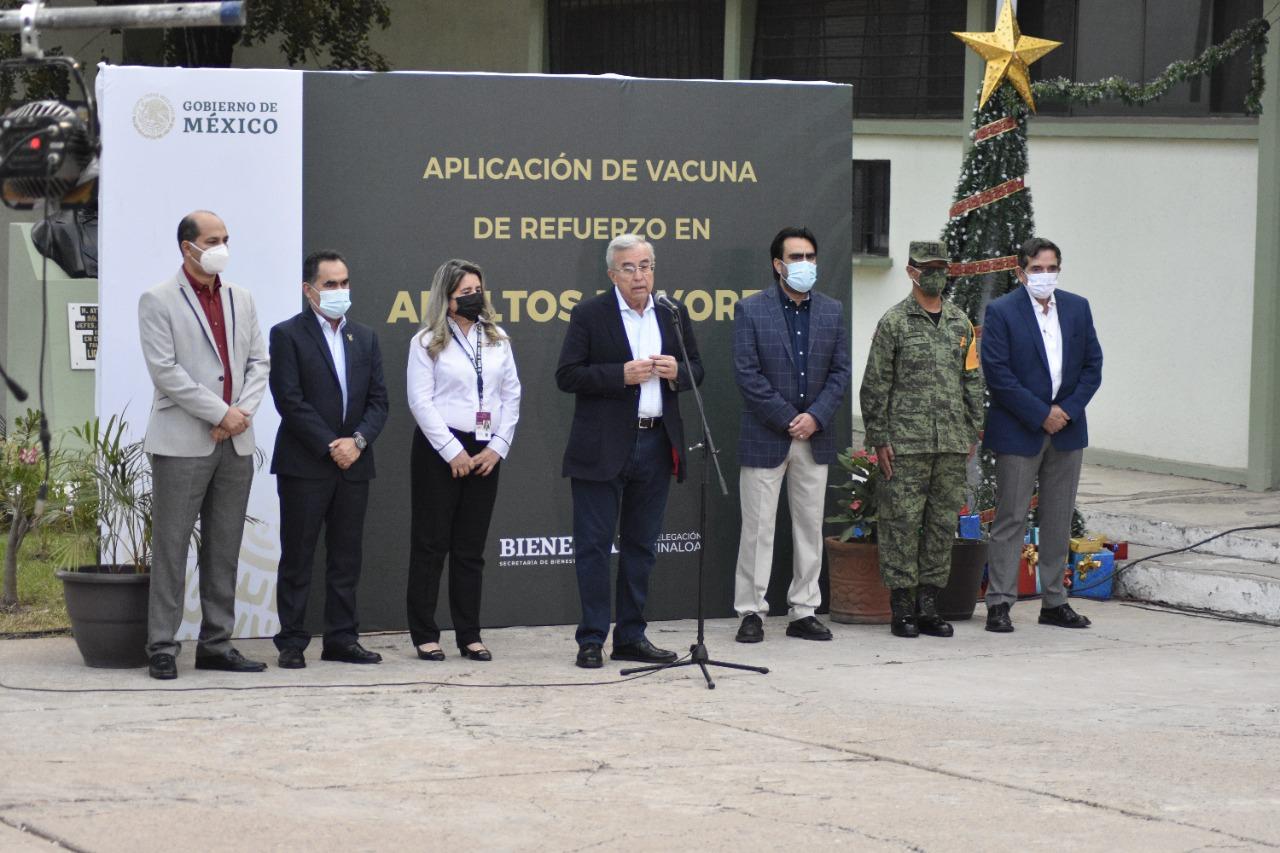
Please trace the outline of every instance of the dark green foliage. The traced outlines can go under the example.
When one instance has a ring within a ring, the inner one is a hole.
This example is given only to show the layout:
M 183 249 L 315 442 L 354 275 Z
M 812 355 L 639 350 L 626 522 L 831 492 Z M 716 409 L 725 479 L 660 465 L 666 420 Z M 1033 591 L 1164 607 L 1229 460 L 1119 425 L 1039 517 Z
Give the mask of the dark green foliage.
M 965 155 L 953 201 L 958 201 L 1026 174 L 1028 166 L 1026 126 L 1027 107 L 1011 84 L 1004 83 L 993 94 L 985 107 L 975 112 L 972 131 L 1006 117 L 1014 117 L 1016 128 L 975 144 Z M 1034 235 L 1034 222 L 1030 189 L 1024 189 L 1002 199 L 949 220 L 941 235 L 953 260 L 959 262 L 991 259 L 1016 254 L 1018 246 Z M 981 326 L 986 305 L 1019 285 L 1012 270 L 981 275 L 957 277 L 948 285 L 947 296 L 964 311 L 976 328 Z M 979 512 L 995 507 L 995 459 L 990 451 L 978 450 L 976 464 L 970 464 L 968 506 Z
M 1032 86 L 1033 96 L 1039 100 L 1051 100 L 1085 106 L 1105 100 L 1118 99 L 1129 105 L 1142 105 L 1160 98 L 1175 85 L 1210 72 L 1246 46 L 1251 47 L 1251 87 L 1245 98 L 1245 115 L 1261 115 L 1261 97 L 1265 83 L 1263 60 L 1268 42 L 1269 23 L 1264 18 L 1258 18 L 1239 28 L 1219 44 L 1210 47 L 1194 60 L 1181 60 L 1171 63 L 1160 76 L 1145 84 L 1134 83 L 1118 77 L 1112 77 L 1091 83 L 1079 83 L 1060 78 L 1037 82 Z
M 281 41 L 280 48 L 289 67 L 315 60 L 326 70 L 389 70 L 387 60 L 369 44 L 369 37 L 374 28 L 385 29 L 390 25 L 390 10 L 386 0 L 253 0 L 246 4 L 248 19 L 245 28 L 172 28 L 165 32 L 163 64 L 172 66 L 193 67 L 230 67 L 236 45 L 252 46 L 279 35 Z M 141 2 L 164 2 L 160 0 L 95 0 L 100 5 L 118 5 Z
M 972 131 L 1011 115 L 1016 121 L 1016 128 L 976 144 L 966 153 L 953 201 L 958 201 L 1026 174 L 1028 166 L 1026 126 L 1027 108 L 1011 85 L 1005 83 L 998 88 L 984 108 L 976 112 Z M 1019 245 L 1035 234 L 1030 189 L 1024 190 L 950 220 L 941 234 L 952 258 L 956 262 L 984 260 L 1015 254 Z M 975 276 L 956 277 L 949 285 L 948 296 L 963 310 L 976 327 L 981 325 L 986 303 L 1018 286 L 1012 270 Z
M 251 45 L 278 33 L 282 38 L 281 48 L 289 65 L 293 66 L 328 53 L 328 61 L 323 67 L 334 70 L 389 70 L 389 65 L 384 57 L 369 45 L 369 36 L 374 26 L 385 30 L 390 24 L 390 10 L 385 0 L 255 0 L 249 7 L 248 23 L 244 30 L 242 44 Z

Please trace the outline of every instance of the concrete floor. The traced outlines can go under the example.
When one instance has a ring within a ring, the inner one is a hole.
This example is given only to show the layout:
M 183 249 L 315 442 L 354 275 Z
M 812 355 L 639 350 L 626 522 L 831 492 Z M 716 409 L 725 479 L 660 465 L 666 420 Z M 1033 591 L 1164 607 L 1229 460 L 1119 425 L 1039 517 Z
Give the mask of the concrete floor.
M 121 691 L 101 693 L 0 691 L 0 850 L 48 850 L 51 840 L 75 850 L 766 850 L 1139 850 L 1268 849 L 1280 842 L 1280 629 L 1107 603 L 1081 602 L 1096 627 L 1082 632 L 1037 626 L 1035 601 L 1014 607 L 1016 634 L 996 635 L 982 631 L 983 609 L 950 640 L 892 638 L 885 627 L 834 625 L 835 642 L 813 643 L 783 637 L 784 619 L 769 620 L 767 642 L 755 647 L 733 643 L 734 622 L 718 619 L 707 628 L 711 654 L 772 668 L 766 676 L 718 670 L 712 692 L 693 668 L 603 686 L 537 687 L 532 683 L 615 680 L 620 665 L 609 663 L 597 674 L 575 669 L 570 628 L 521 628 L 487 631 L 495 662 L 419 663 L 403 634 L 367 638 L 388 659 L 377 668 L 310 662 L 307 670 L 236 676 L 192 671 L 187 648 L 176 683 L 152 682 L 141 671 L 86 670 L 69 638 L 0 642 L 0 680 L 9 687 Z M 692 622 L 651 625 L 650 638 L 671 649 L 688 647 Z M 243 641 L 245 653 L 274 659 L 266 641 Z M 190 689 L 250 686 L 281 688 L 244 691 Z

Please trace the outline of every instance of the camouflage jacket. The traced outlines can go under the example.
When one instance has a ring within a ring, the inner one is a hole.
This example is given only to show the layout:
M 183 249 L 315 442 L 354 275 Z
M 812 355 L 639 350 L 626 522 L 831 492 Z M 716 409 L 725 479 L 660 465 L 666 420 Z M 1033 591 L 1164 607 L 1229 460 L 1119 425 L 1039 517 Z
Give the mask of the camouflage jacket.
M 967 452 L 978 437 L 984 418 L 983 385 L 973 327 L 961 309 L 945 300 L 941 319 L 937 327 L 912 296 L 908 297 L 888 310 L 879 322 L 870 349 L 860 393 L 866 447 L 892 446 L 896 454 Z

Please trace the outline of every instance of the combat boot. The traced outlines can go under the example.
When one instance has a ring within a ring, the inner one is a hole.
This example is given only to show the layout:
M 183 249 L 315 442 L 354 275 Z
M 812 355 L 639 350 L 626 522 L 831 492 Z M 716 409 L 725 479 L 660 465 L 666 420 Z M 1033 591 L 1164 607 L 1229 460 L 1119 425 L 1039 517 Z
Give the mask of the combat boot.
M 941 590 L 935 586 L 929 586 L 921 585 L 918 591 L 919 615 L 917 620 L 919 632 L 929 636 L 942 637 L 952 637 L 954 632 L 953 626 L 944 620 L 939 614 L 937 608 L 937 596 Z
M 892 613 L 891 632 L 896 636 L 910 638 L 918 637 L 920 632 L 916 622 L 914 594 L 911 589 L 894 589 L 889 592 Z

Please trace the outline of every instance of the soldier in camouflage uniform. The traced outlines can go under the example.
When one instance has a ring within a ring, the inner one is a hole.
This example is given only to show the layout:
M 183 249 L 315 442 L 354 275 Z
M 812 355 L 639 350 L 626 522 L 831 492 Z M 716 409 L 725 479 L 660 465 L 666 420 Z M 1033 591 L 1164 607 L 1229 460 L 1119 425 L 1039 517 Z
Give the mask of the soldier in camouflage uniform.
M 954 629 L 938 615 L 935 598 L 948 581 L 951 551 L 964 491 L 967 456 L 976 440 L 983 421 L 983 387 L 973 326 L 960 308 L 940 297 L 947 280 L 948 255 L 942 241 L 919 241 L 910 243 L 908 273 L 913 285 L 911 295 L 888 310 L 879 322 L 870 349 L 860 394 L 866 446 L 875 450 L 882 475 L 878 493 L 878 537 L 881 574 L 891 593 L 893 635 L 951 637 Z

